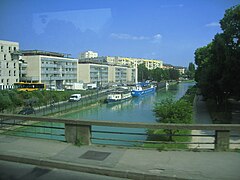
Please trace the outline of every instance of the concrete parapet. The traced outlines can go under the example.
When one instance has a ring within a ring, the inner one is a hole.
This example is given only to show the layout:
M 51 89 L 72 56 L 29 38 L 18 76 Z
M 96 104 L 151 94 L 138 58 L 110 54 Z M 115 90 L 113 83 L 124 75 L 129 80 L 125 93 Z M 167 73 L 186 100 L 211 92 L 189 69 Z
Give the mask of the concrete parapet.
M 65 122 L 65 138 L 68 143 L 78 144 L 85 145 L 90 145 L 91 143 L 91 126 L 85 125 L 67 124 Z
M 230 132 L 229 130 L 216 130 L 215 133 L 215 150 L 218 151 L 225 151 L 229 149 Z

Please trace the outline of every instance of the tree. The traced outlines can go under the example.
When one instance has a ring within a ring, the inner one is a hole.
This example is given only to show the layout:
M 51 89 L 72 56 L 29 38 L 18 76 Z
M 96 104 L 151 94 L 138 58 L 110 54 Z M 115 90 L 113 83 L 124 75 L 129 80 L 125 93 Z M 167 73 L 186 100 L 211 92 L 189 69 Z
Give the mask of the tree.
M 169 72 L 169 79 L 174 80 L 175 80 L 179 79 L 180 75 L 179 71 L 175 69 L 170 69 L 168 70 Z
M 187 74 L 189 79 L 194 79 L 195 75 L 195 65 L 191 62 L 190 64 L 189 62 L 188 71 L 187 69 Z
M 148 80 L 148 79 L 150 76 L 149 70 L 147 69 L 144 63 L 143 63 L 139 65 L 138 66 L 138 81 L 141 82 Z
M 212 42 L 206 46 L 199 48 L 195 51 L 195 64 L 198 66 L 195 75 L 195 79 L 204 96 L 208 98 L 215 98 L 216 102 L 220 106 L 225 103 L 228 96 L 232 96 L 240 99 L 240 63 L 239 59 L 240 55 L 240 46 L 239 42 L 240 30 L 240 5 L 231 8 L 227 10 L 223 18 L 220 22 L 223 33 L 216 34 Z
M 5 95 L 0 93 L 0 111 L 2 112 L 6 109 L 10 107 L 11 107 L 12 103 L 12 102 L 8 95 Z
M 181 123 L 188 124 L 192 122 L 192 107 L 190 103 L 186 101 L 181 99 L 177 101 L 173 101 L 172 99 L 166 99 L 156 104 L 153 111 L 154 111 L 156 117 L 158 122 L 165 123 Z M 169 130 L 165 130 L 164 129 L 165 133 L 169 134 L 169 141 L 173 141 L 172 136 L 177 132 L 179 131 L 175 130 L 171 130 L 167 129 Z

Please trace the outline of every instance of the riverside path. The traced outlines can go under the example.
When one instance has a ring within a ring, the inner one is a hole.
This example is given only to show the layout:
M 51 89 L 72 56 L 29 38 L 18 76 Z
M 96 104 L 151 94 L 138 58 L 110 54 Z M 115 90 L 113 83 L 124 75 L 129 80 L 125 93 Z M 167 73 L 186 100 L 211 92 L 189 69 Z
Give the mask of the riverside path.
M 194 122 L 197 124 L 212 124 L 212 120 L 208 111 L 205 100 L 204 102 L 203 99 L 204 98 L 200 95 L 196 95 L 194 99 L 193 108 L 194 116 L 193 114 Z M 204 142 L 202 143 L 212 142 L 213 144 L 191 144 L 190 143 L 189 148 L 194 149 L 194 148 L 203 149 L 214 149 L 214 141 L 214 137 L 209 137 L 193 136 L 192 138 L 192 142 Z M 192 130 L 191 134 L 194 135 L 214 135 L 214 133 L 213 131 L 205 130 Z M 240 139 L 235 137 L 230 137 L 230 149 L 240 149 L 240 145 L 238 144 L 231 144 L 231 142 L 238 143 L 240 143 Z M 234 116 L 233 120 L 234 120 L 240 117 Z M 237 133 L 235 132 L 234 132 L 235 134 Z

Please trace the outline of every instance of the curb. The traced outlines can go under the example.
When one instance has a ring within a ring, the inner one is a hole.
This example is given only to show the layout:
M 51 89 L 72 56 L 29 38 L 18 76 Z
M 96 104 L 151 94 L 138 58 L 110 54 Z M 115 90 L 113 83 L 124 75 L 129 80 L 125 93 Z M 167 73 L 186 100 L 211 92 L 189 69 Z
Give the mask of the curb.
M 8 155 L 4 155 L 0 154 L 0 160 L 2 160 L 20 163 L 30 164 L 39 166 L 43 166 L 53 168 L 55 168 L 67 170 L 78 171 L 92 174 L 96 174 L 115 177 L 132 179 L 137 180 L 160 180 L 158 179 L 165 180 L 184 180 L 186 179 L 182 178 L 167 176 L 157 174 L 153 174 L 134 171 L 124 170 L 118 170 L 104 167 L 94 166 L 79 164 L 68 162 L 58 161 L 46 159 L 40 159 L 25 157 Z

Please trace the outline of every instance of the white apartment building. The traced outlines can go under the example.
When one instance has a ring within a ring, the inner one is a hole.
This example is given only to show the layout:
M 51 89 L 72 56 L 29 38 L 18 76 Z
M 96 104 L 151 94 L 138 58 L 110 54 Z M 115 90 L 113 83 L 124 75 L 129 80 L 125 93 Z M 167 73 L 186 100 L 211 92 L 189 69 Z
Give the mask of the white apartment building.
M 6 41 L 0 40 L 0 89 L 5 89 L 12 88 L 12 87 L 15 82 L 19 82 L 19 71 L 18 56 L 17 52 L 19 49 L 19 43 L 17 42 Z
M 96 52 L 91 51 L 88 51 L 80 53 L 79 59 L 93 58 L 94 58 L 98 57 L 98 53 Z
M 108 57 L 107 60 L 107 62 L 112 63 L 117 63 L 119 65 L 125 65 L 133 67 L 137 67 L 136 66 L 141 64 L 145 64 L 145 67 L 150 70 L 158 68 L 162 68 L 163 62 L 163 61 L 151 59 L 137 58 L 120 57 Z
M 145 64 L 146 68 L 150 70 L 158 68 L 163 68 L 163 61 L 150 59 L 138 58 L 119 57 L 117 56 L 114 57 L 110 56 L 102 56 L 104 57 L 100 57 L 90 58 L 80 59 L 80 62 L 85 60 L 88 61 L 90 60 L 100 62 L 105 62 L 111 65 L 127 66 L 135 68 L 137 65 L 144 64 Z
M 103 87 L 109 84 L 114 83 L 134 83 L 136 78 L 135 68 L 126 67 L 122 66 L 103 64 L 94 63 L 90 62 L 86 62 L 84 63 L 79 63 L 78 66 L 78 81 L 81 81 L 85 83 L 96 83 L 99 87 Z
M 21 61 L 25 63 L 21 64 L 24 65 L 22 71 L 24 71 L 25 72 L 20 75 L 22 80 L 22 81 L 35 82 L 41 82 L 47 85 L 47 88 L 59 89 L 63 89 L 65 84 L 77 82 L 77 67 L 78 59 L 70 58 L 64 56 L 66 55 L 59 53 L 42 51 L 34 50 L 28 50 L 26 51 L 22 51 L 22 54 Z

